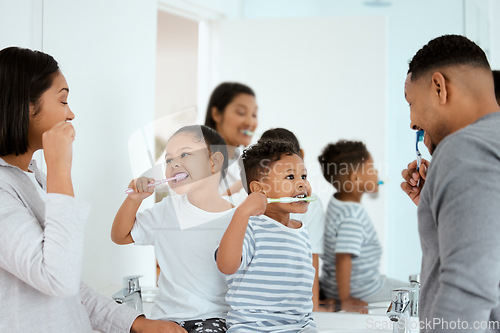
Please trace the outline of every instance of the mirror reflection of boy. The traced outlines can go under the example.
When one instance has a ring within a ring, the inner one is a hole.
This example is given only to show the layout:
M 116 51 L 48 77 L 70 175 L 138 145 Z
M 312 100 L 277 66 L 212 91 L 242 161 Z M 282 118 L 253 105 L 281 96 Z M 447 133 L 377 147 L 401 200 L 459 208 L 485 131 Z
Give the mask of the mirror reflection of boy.
M 242 157 L 246 181 L 246 189 L 250 194 L 237 209 L 221 241 L 216 254 L 217 266 L 222 273 L 226 274 L 229 287 L 226 299 L 231 308 L 227 317 L 228 332 L 256 331 L 261 332 L 318 332 L 312 316 L 312 289 L 315 271 L 312 265 L 312 254 L 307 231 L 302 222 L 290 218 L 290 213 L 306 213 L 309 203 L 304 201 L 291 203 L 267 203 L 267 198 L 298 197 L 311 195 L 311 187 L 307 179 L 307 172 L 302 159 L 296 152 L 292 143 L 275 141 L 261 141 L 245 150 Z
M 392 289 L 408 285 L 408 283 L 391 279 L 381 275 L 378 270 L 382 253 L 382 248 L 372 222 L 361 203 L 361 199 L 364 194 L 378 192 L 378 173 L 374 166 L 374 161 L 363 142 L 342 140 L 334 144 L 328 144 L 318 158 L 325 178 L 337 191 L 329 201 L 326 212 L 323 264 L 320 280 L 321 290 L 325 297 L 340 302 L 341 310 L 367 313 L 367 304 L 389 300 Z

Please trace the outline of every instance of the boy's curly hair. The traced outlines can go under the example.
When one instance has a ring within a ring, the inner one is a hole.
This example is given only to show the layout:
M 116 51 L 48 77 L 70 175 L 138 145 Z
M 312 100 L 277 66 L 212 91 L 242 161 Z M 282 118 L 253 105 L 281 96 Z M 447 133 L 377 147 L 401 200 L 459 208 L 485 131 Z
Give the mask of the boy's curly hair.
M 443 35 L 430 41 L 417 52 L 409 64 L 408 73 L 412 73 L 411 80 L 416 80 L 424 74 L 431 70 L 435 70 L 442 67 L 462 65 L 478 68 L 490 69 L 490 65 L 484 52 L 477 44 L 465 37 L 460 35 Z
M 243 168 L 241 171 L 241 176 L 242 182 L 247 193 L 251 193 L 249 186 L 250 183 L 255 180 L 259 180 L 262 176 L 268 174 L 271 164 L 281 159 L 281 155 L 290 155 L 297 154 L 294 145 L 290 142 L 282 140 L 272 139 L 274 140 L 258 140 L 260 141 L 244 150 L 242 156 Z
M 259 140 L 260 141 L 275 140 L 288 141 L 292 143 L 298 155 L 300 155 L 300 152 L 301 148 L 298 140 L 294 133 L 284 128 L 273 128 L 264 132 Z
M 324 178 L 330 183 L 335 186 L 337 184 L 343 181 L 344 176 L 351 174 L 355 167 L 361 163 L 364 163 L 370 156 L 370 155 L 364 143 L 356 141 L 341 140 L 334 144 L 330 143 L 323 149 L 322 153 L 318 158 Z

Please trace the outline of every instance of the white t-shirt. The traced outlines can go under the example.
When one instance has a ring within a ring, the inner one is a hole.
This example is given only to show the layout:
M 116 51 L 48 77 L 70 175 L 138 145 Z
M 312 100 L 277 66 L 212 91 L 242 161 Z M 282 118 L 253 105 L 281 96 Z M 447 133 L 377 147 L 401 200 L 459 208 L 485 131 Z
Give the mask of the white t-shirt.
M 225 300 L 227 289 L 224 275 L 218 271 L 214 257 L 215 251 L 234 213 L 234 209 L 218 213 L 213 213 L 202 210 L 189 203 L 185 194 L 166 197 L 152 208 L 137 214 L 136 219 L 131 235 L 135 243 L 139 245 L 153 245 L 161 271 L 158 283 L 159 289 L 152 312 L 152 319 L 160 319 L 178 321 L 213 318 L 224 318 L 229 308 Z M 181 230 L 180 225 L 183 219 L 189 219 L 197 221 L 197 226 Z
M 303 222 L 308 232 L 312 249 L 312 254 L 323 254 L 324 233 L 325 221 L 325 214 L 321 200 L 317 197 L 316 201 L 310 203 L 308 207 L 308 211 L 303 214 L 296 214 L 294 213 L 290 214 L 290 219 L 298 220 Z
M 34 184 L 37 190 L 37 191 L 42 199 L 43 200 L 45 201 L 47 194 L 45 190 L 43 189 L 41 184 L 36 180 L 35 173 L 33 172 L 29 172 L 23 171 L 30 179 Z
M 246 182 L 246 179 L 241 179 L 241 170 L 243 167 L 241 156 L 236 159 L 230 159 L 228 162 L 228 166 L 225 178 L 221 180 L 220 186 L 219 188 L 224 198 L 230 202 L 235 206 L 239 206 L 246 198 L 248 194 L 244 188 L 241 188 L 238 192 L 233 194 L 230 196 L 224 195 L 231 186 L 238 181 Z

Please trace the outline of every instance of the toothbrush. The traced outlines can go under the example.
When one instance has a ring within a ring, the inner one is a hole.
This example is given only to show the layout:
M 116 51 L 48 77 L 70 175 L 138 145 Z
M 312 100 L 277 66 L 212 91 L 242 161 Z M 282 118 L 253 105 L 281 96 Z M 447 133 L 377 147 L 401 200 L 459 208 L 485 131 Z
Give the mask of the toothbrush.
M 172 177 L 167 179 L 163 179 L 157 180 L 152 183 L 148 184 L 148 187 L 154 187 L 159 185 L 173 180 L 178 181 L 182 180 L 188 177 L 188 174 L 186 173 L 179 173 Z M 127 194 L 133 193 L 135 191 L 131 188 L 129 188 L 124 192 Z
M 254 134 L 254 132 L 250 130 L 242 130 L 241 133 L 243 133 L 245 135 L 249 136 L 253 136 Z
M 419 150 L 418 144 L 423 141 L 424 137 L 424 131 L 422 130 L 420 130 L 416 132 L 416 151 L 417 161 L 417 165 L 416 169 L 418 174 L 419 172 L 420 166 L 422 162 L 422 159 L 421 154 Z M 420 183 L 420 177 L 417 182 L 417 187 L 419 187 Z
M 316 197 L 312 196 L 308 196 L 303 198 L 290 197 L 272 198 L 268 198 L 267 201 L 269 203 L 291 203 L 295 202 L 304 201 L 311 202 L 316 200 Z

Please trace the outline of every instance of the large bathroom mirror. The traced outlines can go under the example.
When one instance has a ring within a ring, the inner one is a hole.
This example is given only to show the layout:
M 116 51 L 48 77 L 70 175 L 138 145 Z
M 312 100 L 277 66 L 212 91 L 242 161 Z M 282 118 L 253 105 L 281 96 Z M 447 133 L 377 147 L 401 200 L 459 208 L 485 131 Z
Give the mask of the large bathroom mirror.
M 210 91 L 221 81 L 231 80 L 244 82 L 255 90 L 259 107 L 259 125 L 253 141 L 270 127 L 284 127 L 294 131 L 303 147 L 314 190 L 325 206 L 333 191 L 319 173 L 317 156 L 326 144 L 342 138 L 365 141 L 374 158 L 384 182 L 377 197 L 366 197 L 364 202 L 375 225 L 384 249 L 381 273 L 403 280 L 420 270 L 420 246 L 417 229 L 416 208 L 400 189 L 400 171 L 415 158 L 413 131 L 409 129 L 409 109 L 403 95 L 403 86 L 409 60 L 418 49 L 432 38 L 448 33 L 465 34 L 485 48 L 494 68 L 500 68 L 499 26 L 489 16 L 500 13 L 499 4 L 490 1 L 332 0 L 158 0 L 123 2 L 92 0 L 78 3 L 59 0 L 44 0 L 41 8 L 38 2 L 26 0 L 11 11 L 18 13 L 31 13 L 12 30 L 13 21 L 5 29 L 26 37 L 24 46 L 42 49 L 58 60 L 70 86 L 70 103 L 76 115 L 74 123 L 77 130 L 73 172 L 76 194 L 93 205 L 87 231 L 83 281 L 109 296 L 120 287 L 123 275 L 143 274 L 142 285 L 154 287 L 156 278 L 154 252 L 150 248 L 116 245 L 111 242 L 109 232 L 114 215 L 124 198 L 124 191 L 133 176 L 127 142 L 135 131 L 170 112 L 193 106 L 198 110 L 197 120 L 202 123 Z M 27 19 L 41 14 L 42 20 Z M 12 45 L 15 39 L 5 40 Z

